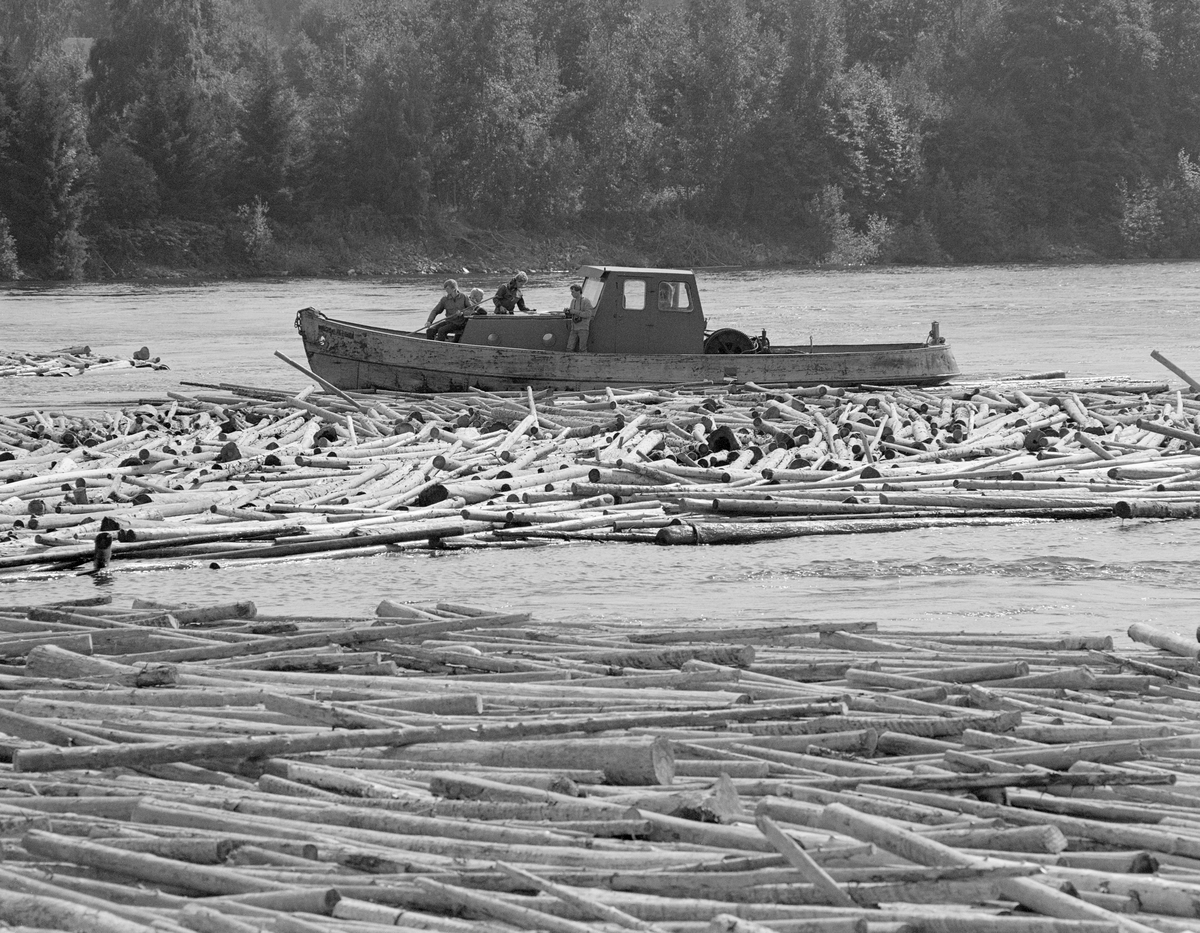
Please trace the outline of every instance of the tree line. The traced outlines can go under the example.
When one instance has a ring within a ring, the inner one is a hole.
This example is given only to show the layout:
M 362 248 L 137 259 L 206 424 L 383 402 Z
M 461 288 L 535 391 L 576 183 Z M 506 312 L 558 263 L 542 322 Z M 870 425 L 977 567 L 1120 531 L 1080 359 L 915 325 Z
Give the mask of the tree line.
M 988 261 L 1074 256 L 1200 257 L 1200 0 L 253 0 L 6 0 L 0 7 L 0 278 L 101 276 L 156 257 L 266 263 L 278 239 L 368 231 L 418 237 L 451 227 L 540 233 L 584 229 L 631 237 L 682 230 L 759 244 L 767 256 L 830 263 Z

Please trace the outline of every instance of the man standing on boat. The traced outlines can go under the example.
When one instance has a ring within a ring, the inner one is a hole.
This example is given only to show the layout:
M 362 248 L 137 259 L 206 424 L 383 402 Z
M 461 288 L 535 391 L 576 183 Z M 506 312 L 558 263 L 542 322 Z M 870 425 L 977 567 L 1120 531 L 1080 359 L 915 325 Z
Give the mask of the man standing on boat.
M 492 300 L 496 309 L 495 314 L 513 314 L 515 308 L 519 307 L 522 312 L 533 313 L 537 310 L 526 308 L 521 288 L 527 282 L 528 276 L 524 271 L 520 271 L 507 283 L 500 286 Z
M 426 336 L 431 339 L 445 340 L 451 335 L 458 335 L 464 330 L 470 307 L 469 297 L 459 291 L 457 282 L 453 279 L 447 279 L 444 284 L 446 294 L 429 314 L 426 326 L 427 331 Z M 445 321 L 433 328 L 434 319 L 443 312 L 445 313 Z
M 570 305 L 563 310 L 571 322 L 566 343 L 566 351 L 587 352 L 588 346 L 590 324 L 595 315 L 595 308 L 590 300 L 582 296 L 582 286 L 573 283 L 570 287 L 571 297 Z

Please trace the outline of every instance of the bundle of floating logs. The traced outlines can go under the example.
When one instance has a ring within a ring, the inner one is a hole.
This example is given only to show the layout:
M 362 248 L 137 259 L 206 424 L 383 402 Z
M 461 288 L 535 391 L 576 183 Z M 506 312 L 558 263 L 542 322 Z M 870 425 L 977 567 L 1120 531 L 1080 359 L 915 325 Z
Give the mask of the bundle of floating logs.
M 21 352 L 0 350 L 0 377 L 13 376 L 75 376 L 83 373 L 114 369 L 137 368 L 148 368 L 156 370 L 166 370 L 170 368 L 157 357 L 151 358 L 149 348 L 142 347 L 127 358 L 94 354 L 89 346 L 81 345 L 45 352 Z
M 139 601 L 120 607 L 102 599 L 0 609 L 0 928 L 98 933 L 371 933 L 375 931 L 642 931 L 770 933 L 1173 933 L 1200 929 L 1200 642 L 1138 623 L 1119 649 L 1110 638 L 970 636 L 957 631 L 878 632 L 872 624 L 778 624 L 709 630 L 648 624 L 540 625 L 527 614 L 455 604 L 414 605 L 384 600 L 372 619 L 264 617 L 250 602 L 194 607 Z
M 0 551 L 0 572 L 70 568 L 113 561 L 218 561 L 378 552 L 396 548 L 509 546 L 561 540 L 615 540 L 684 544 L 750 541 L 806 535 L 899 531 L 916 527 L 1127 517 L 1200 517 L 1200 395 L 1153 385 L 1074 386 L 1060 381 L 985 388 L 777 389 L 750 384 L 577 392 L 475 392 L 439 396 L 353 395 L 315 384 L 298 393 L 223 385 L 124 410 L 88 416 L 35 412 L 0 418 L 0 529 L 9 533 Z

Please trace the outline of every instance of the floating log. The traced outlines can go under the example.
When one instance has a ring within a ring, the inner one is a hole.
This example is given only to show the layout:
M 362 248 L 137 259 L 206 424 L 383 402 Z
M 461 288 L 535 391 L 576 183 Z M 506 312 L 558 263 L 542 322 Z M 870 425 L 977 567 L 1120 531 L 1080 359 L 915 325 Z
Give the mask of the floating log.
M 870 842 L 916 863 L 934 866 L 971 866 L 977 864 L 974 858 L 949 847 L 898 828 L 878 818 L 859 813 L 840 804 L 831 804 L 825 808 L 821 821 L 823 828 L 841 831 L 854 838 Z M 1088 918 L 1117 925 L 1124 933 L 1150 933 L 1151 928 L 1132 919 L 1086 903 L 1037 882 L 1022 878 L 1008 878 L 1000 881 L 1002 893 L 1033 911 L 1064 919 Z
M 675 773 L 675 762 L 669 743 L 662 736 L 618 741 L 600 742 L 590 739 L 575 740 L 563 739 L 522 742 L 462 742 L 451 745 L 433 744 L 409 748 L 392 758 L 397 761 L 420 760 L 444 762 L 468 761 L 478 764 L 504 767 L 549 769 L 570 767 L 601 770 L 611 784 L 664 785 L 671 784 Z
M 1194 392 L 1200 392 L 1200 383 L 1189 375 L 1182 369 L 1173 363 L 1157 350 L 1153 350 L 1150 355 L 1155 360 L 1164 366 L 1187 383 Z
M 684 544 L 742 542 L 803 535 L 865 533 L 958 523 L 1155 517 L 1196 518 L 1200 507 L 1200 455 L 1192 410 L 1165 388 L 1075 385 L 877 390 L 805 395 L 756 386 L 678 387 L 631 393 L 540 393 L 532 411 L 527 397 L 501 393 L 389 398 L 332 391 L 319 384 L 294 396 L 270 389 L 228 385 L 95 418 L 35 411 L 0 420 L 0 479 L 5 479 L 0 521 L 10 537 L 0 548 L 0 573 L 36 566 L 110 571 L 128 562 L 219 561 L 342 555 L 394 547 L 509 546 L 518 541 L 616 540 Z M 117 536 L 108 565 L 94 547 L 99 533 Z
M 177 669 L 169 665 L 126 665 L 95 657 L 88 657 L 48 644 L 41 644 L 31 649 L 26 657 L 25 667 L 27 676 L 93 681 L 128 687 L 149 687 L 173 685 L 177 682 Z
M 1200 518 L 1200 503 L 1178 503 L 1167 501 L 1157 501 L 1119 500 L 1113 507 L 1114 513 L 1117 517 L 1125 519 L 1134 518 L 1164 518 L 1175 519 Z
M 148 347 L 140 348 L 127 357 L 120 357 L 93 353 L 90 346 L 80 345 L 51 351 L 24 352 L 0 350 L 0 378 L 27 376 L 50 377 L 64 377 L 80 375 L 90 371 L 121 368 L 147 368 L 155 370 L 169 369 L 158 357 L 151 359 Z
M 757 821 L 757 825 L 770 842 L 799 873 L 804 878 L 820 891 L 827 903 L 835 907 L 856 907 L 856 903 L 838 884 L 812 857 L 767 816 L 760 816 Z
M 81 906 L 57 898 L 0 891 L 0 921 L 15 928 L 30 930 L 67 930 L 85 933 L 150 933 L 150 927 L 126 919 L 110 912 Z
M 1171 633 L 1145 623 L 1133 623 L 1129 628 L 1127 634 L 1132 640 L 1152 646 L 1179 656 L 1190 658 L 1194 660 L 1200 658 L 1200 645 L 1194 640 L 1189 640 L 1179 635 Z M 1200 638 L 1200 629 L 1197 636 Z
M 1200 675 L 1191 672 L 1194 654 L 1172 658 L 1135 627 L 1118 653 L 1108 639 L 980 639 L 953 632 L 879 632 L 874 626 L 798 623 L 698 630 L 652 622 L 540 624 L 528 614 L 453 603 L 389 603 L 376 625 L 337 617 L 261 618 L 249 606 L 81 605 L 0 610 L 15 626 L 0 644 L 78 632 L 107 646 L 103 659 L 35 640 L 0 676 L 0 754 L 15 765 L 0 774 L 0 830 L 8 841 L 0 889 L 39 899 L 65 929 L 219 930 L 347 931 L 376 926 L 481 933 L 512 923 L 542 929 L 702 930 L 716 924 L 827 931 L 906 928 L 1001 933 L 1112 933 L 1185 928 L 1195 917 L 1193 812 L 1200 793 Z M 170 662 L 145 658 L 145 637 L 184 640 L 200 659 Z M 251 668 L 246 663 L 309 657 L 336 669 Z M 190 621 L 166 636 L 141 624 L 166 610 Z M 155 663 L 175 672 L 175 685 L 129 685 Z M 1030 913 L 997 917 L 997 901 L 1019 901 Z

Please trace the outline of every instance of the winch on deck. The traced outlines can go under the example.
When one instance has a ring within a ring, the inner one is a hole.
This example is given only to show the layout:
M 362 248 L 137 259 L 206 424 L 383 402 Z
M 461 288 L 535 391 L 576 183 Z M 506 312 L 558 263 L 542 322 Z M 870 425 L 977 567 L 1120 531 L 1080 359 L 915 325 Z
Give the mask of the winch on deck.
M 706 335 L 704 343 L 704 353 L 709 354 L 742 354 L 765 353 L 770 352 L 770 342 L 764 329 L 759 337 L 751 337 L 738 330 L 731 328 L 721 328 Z

